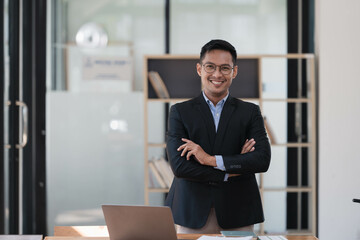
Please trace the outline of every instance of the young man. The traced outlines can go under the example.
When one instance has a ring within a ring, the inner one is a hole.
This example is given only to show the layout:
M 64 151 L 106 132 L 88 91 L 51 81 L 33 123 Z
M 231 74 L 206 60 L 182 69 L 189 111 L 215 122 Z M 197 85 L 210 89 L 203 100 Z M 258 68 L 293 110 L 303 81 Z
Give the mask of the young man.
M 267 171 L 270 161 L 270 147 L 260 111 L 257 105 L 239 100 L 229 95 L 229 87 L 237 74 L 236 57 L 236 49 L 229 43 L 222 40 L 213 40 L 203 46 L 200 55 L 200 61 L 196 67 L 202 82 L 203 91 L 198 97 L 171 107 L 169 118 L 169 129 L 167 135 L 167 151 L 170 163 L 175 176 L 166 201 L 166 205 L 171 207 L 175 222 L 179 225 L 178 233 L 217 233 L 221 230 L 253 230 L 253 224 L 264 221 L 262 206 L 255 173 Z

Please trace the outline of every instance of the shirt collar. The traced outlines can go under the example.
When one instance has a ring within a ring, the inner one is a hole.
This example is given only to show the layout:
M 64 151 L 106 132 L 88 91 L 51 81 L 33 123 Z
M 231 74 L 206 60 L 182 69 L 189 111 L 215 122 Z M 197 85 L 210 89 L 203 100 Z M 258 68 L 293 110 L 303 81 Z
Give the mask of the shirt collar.
M 219 101 L 217 105 L 222 106 L 223 106 L 223 105 L 227 99 L 229 95 L 229 92 L 224 98 Z M 210 104 L 214 105 L 207 97 L 204 92 L 203 90 L 202 92 L 203 96 L 206 102 L 210 105 Z

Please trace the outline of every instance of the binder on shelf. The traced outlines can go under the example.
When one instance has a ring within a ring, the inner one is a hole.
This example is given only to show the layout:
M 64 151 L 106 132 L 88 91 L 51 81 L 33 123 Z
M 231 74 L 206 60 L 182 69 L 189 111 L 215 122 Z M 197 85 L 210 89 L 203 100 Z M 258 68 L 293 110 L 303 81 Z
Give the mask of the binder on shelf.
M 159 98 L 166 99 L 170 98 L 170 96 L 167 89 L 165 84 L 158 72 L 154 71 L 150 71 L 149 73 L 148 71 L 148 75 L 150 82 L 154 89 L 156 93 Z
M 166 188 L 167 186 L 160 173 L 155 166 L 153 161 L 149 161 L 149 168 L 151 172 L 156 179 L 158 184 L 159 184 L 161 188 Z
M 174 177 L 174 175 L 169 164 L 164 158 L 159 158 L 161 159 L 157 159 L 153 162 L 155 166 L 168 188 L 170 188 Z
M 270 140 L 271 145 L 272 144 L 276 144 L 277 143 L 276 141 L 276 137 L 275 139 L 274 133 L 268 121 L 264 115 L 264 123 L 266 131 Z
M 155 180 L 155 177 L 153 173 L 150 169 L 149 167 L 148 169 L 149 175 L 149 179 L 148 188 L 157 188 L 157 183 L 156 185 L 157 180 Z

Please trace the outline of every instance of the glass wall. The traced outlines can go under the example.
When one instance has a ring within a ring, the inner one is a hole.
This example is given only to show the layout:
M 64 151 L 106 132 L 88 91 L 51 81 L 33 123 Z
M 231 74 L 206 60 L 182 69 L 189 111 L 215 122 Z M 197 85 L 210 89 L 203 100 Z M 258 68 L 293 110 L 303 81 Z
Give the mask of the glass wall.
M 201 47 L 211 39 L 225 39 L 234 45 L 237 50 L 238 54 L 269 54 L 271 53 L 282 54 L 287 52 L 287 33 L 286 4 L 286 0 L 198 0 L 194 1 L 190 0 L 175 0 L 171 2 L 171 26 L 171 47 L 170 49 L 172 54 L 199 54 Z
M 143 83 L 142 76 L 143 54 L 164 54 L 164 1 L 120 1 L 106 0 L 102 1 L 88 0 L 54 0 L 49 2 L 48 18 L 50 25 L 48 36 L 49 45 L 47 91 L 47 189 L 48 227 L 50 236 L 55 225 L 105 225 L 100 204 L 144 204 L 143 188 L 144 184 L 143 150 L 144 126 L 144 114 L 142 89 Z M 161 204 L 163 196 L 154 196 L 154 202 Z

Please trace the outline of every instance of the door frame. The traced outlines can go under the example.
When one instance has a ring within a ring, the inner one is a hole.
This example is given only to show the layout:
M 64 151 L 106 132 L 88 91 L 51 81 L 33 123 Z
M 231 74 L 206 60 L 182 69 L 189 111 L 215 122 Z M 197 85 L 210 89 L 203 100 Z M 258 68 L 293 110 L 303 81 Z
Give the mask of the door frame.
M 9 99 L 4 99 L 6 89 L 4 83 L 5 72 L 4 47 L 0 51 L 2 55 L 0 64 L 1 82 L 1 109 L 2 116 L 0 122 L 2 127 L 0 133 L 3 146 L 7 144 L 11 147 L 8 151 L 8 162 L 5 163 L 4 148 L 0 151 L 0 169 L 8 179 L 0 178 L 0 192 L 1 196 L 0 203 L 0 234 L 46 234 L 46 191 L 45 138 L 46 131 L 45 126 L 46 72 L 46 0 L 11 0 L 5 1 L 1 0 L 2 7 L 1 16 L 1 42 L 4 44 L 4 7 L 8 7 L 9 54 L 10 58 L 9 65 Z M 21 148 L 19 132 L 26 123 L 20 120 L 23 103 L 27 105 L 28 132 L 27 136 L 28 144 Z M 5 119 L 9 122 L 8 130 L 4 128 L 4 101 L 9 102 L 9 119 Z M 4 142 L 4 134 L 8 135 L 8 143 Z M 6 214 L 5 208 L 8 208 L 8 214 Z M 21 121 L 22 127 L 18 127 Z M 5 2 L 9 6 L 4 6 Z

